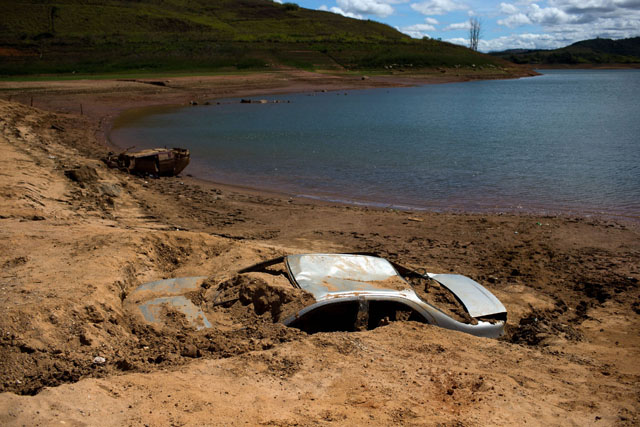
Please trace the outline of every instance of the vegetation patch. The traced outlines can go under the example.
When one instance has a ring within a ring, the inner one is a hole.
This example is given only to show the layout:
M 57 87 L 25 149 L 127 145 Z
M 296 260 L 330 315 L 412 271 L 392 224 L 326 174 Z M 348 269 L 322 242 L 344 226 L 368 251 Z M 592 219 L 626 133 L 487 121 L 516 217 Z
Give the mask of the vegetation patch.
M 304 9 L 293 3 L 278 4 L 268 0 L 141 0 L 134 2 L 119 0 L 84 1 L 80 0 L 59 0 L 54 3 L 41 0 L 20 0 L 16 2 L 0 1 L 0 13 L 3 17 L 0 27 L 0 76 L 34 74 L 97 73 L 137 70 L 169 72 L 179 70 L 261 69 L 285 66 L 312 70 L 387 69 L 394 64 L 415 67 L 488 65 L 503 66 L 507 63 L 494 57 L 477 53 L 463 47 L 432 40 L 415 40 L 387 25 L 369 20 L 358 20 L 327 12 Z
M 548 50 L 513 49 L 490 54 L 518 64 L 551 65 L 562 64 L 566 65 L 595 64 L 640 64 L 640 37 L 617 40 L 599 38 L 577 42 L 569 46 L 558 49 Z

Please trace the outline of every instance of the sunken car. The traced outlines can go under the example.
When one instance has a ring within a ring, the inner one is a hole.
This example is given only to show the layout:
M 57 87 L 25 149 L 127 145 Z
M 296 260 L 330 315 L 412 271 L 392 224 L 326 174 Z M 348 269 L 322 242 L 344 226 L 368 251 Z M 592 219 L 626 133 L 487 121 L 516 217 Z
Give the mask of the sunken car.
M 283 257 L 288 277 L 292 285 L 313 295 L 315 302 L 283 320 L 285 325 L 311 332 L 342 330 L 372 329 L 391 321 L 404 320 L 418 321 L 483 337 L 497 338 L 503 334 L 506 320 L 506 309 L 496 297 L 480 284 L 465 276 L 453 274 L 437 274 L 415 271 L 376 256 L 353 254 L 300 254 Z M 265 268 L 265 263 L 241 271 L 258 271 Z M 277 259 L 266 264 L 281 261 Z M 438 308 L 436 303 L 441 303 L 442 307 Z
M 507 317 L 506 308 L 490 291 L 468 277 L 455 274 L 436 274 L 408 268 L 376 256 L 356 254 L 297 254 L 277 258 L 238 270 L 236 278 L 256 274 L 287 277 L 282 279 L 291 290 L 296 290 L 308 297 L 300 307 L 276 320 L 287 326 L 294 327 L 308 332 L 353 331 L 371 329 L 396 321 L 417 321 L 482 337 L 497 338 L 503 334 Z M 138 299 L 136 307 L 148 322 L 158 322 L 157 313 L 167 304 L 179 311 L 198 329 L 211 327 L 206 312 L 182 296 L 194 291 L 204 281 L 205 277 L 168 279 L 141 286 L 138 292 L 154 290 L 152 299 Z M 215 297 L 209 305 L 213 307 L 242 300 L 241 296 L 221 301 L 219 297 L 229 283 L 242 282 L 226 281 L 211 288 Z
M 111 167 L 121 169 L 133 174 L 143 174 L 158 176 L 175 176 L 179 174 L 186 168 L 190 161 L 190 153 L 188 149 L 180 148 L 156 148 L 136 151 L 125 151 L 117 155 L 110 153 L 105 160 L 106 164 Z

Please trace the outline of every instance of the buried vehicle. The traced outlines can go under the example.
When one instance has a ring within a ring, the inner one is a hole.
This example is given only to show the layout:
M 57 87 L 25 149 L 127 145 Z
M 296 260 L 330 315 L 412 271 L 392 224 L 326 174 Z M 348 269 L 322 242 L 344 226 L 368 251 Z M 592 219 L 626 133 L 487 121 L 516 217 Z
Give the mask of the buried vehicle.
M 416 271 L 375 256 L 355 254 L 301 254 L 285 256 L 262 262 L 238 271 L 236 278 L 257 273 L 275 276 L 286 276 L 288 288 L 302 293 L 309 298 L 291 313 L 273 320 L 309 332 L 351 331 L 371 329 L 396 321 L 406 320 L 417 321 L 482 337 L 497 338 L 503 334 L 507 315 L 505 307 L 491 292 L 470 278 L 454 274 L 436 274 Z M 205 277 L 169 279 L 140 286 L 135 293 L 153 290 L 153 299 L 144 298 L 136 300 L 136 309 L 148 322 L 161 323 L 153 314 L 167 304 L 184 315 L 198 329 L 211 327 L 206 313 L 178 294 L 195 290 Z M 215 295 L 209 306 L 214 307 L 242 300 L 241 296 L 224 301 L 218 300 L 226 281 L 211 289 Z
M 190 153 L 188 149 L 178 148 L 156 148 L 130 152 L 127 150 L 117 155 L 110 153 L 104 161 L 108 166 L 121 169 L 134 174 L 146 174 L 158 176 L 175 176 L 179 174 L 186 168 L 190 161 Z
M 353 254 L 302 254 L 286 256 L 283 260 L 290 280 L 293 285 L 313 295 L 316 302 L 283 320 L 283 324 L 311 332 L 339 330 L 371 329 L 395 320 L 414 320 L 483 337 L 497 338 L 503 334 L 506 318 L 506 309 L 498 299 L 485 288 L 473 280 L 461 275 L 422 273 L 392 263 L 385 259 L 373 256 Z M 423 291 L 435 285 L 443 286 L 435 299 L 452 307 L 449 314 L 426 301 L 429 297 Z M 412 278 L 436 282 L 420 290 L 408 280 Z M 455 304 L 461 304 L 466 313 L 455 313 Z M 241 271 L 252 271 L 264 267 L 263 263 Z M 456 301 L 447 300 L 447 291 L 454 297 Z M 421 298 L 417 291 L 425 298 Z

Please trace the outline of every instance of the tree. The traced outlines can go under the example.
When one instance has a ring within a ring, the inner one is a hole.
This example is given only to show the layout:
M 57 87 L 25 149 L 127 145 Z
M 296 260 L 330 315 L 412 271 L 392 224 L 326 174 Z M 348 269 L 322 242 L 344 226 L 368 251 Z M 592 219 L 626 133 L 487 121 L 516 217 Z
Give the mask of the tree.
M 475 51 L 479 50 L 478 49 L 478 43 L 480 39 L 481 35 L 481 24 L 480 20 L 476 17 L 471 17 L 469 23 L 469 48 Z

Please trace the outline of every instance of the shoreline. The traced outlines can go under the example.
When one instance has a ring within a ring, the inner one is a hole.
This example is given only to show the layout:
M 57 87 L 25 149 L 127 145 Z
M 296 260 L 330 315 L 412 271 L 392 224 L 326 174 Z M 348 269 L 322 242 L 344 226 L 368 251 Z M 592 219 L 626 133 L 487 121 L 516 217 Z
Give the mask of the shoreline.
M 548 69 L 556 69 L 560 70 L 564 69 L 569 70 L 635 70 L 640 69 L 640 62 L 635 64 L 525 64 L 535 69 L 539 69 L 543 70 Z
M 477 204 L 461 207 L 460 203 L 441 204 L 435 203 L 421 203 L 417 201 L 387 201 L 380 198 L 360 198 L 338 193 L 308 193 L 302 188 L 291 188 L 287 189 L 226 181 L 204 176 L 197 172 L 191 173 L 188 168 L 185 174 L 205 184 L 221 186 L 240 191 L 251 191 L 255 193 L 263 193 L 281 197 L 293 197 L 311 201 L 332 204 L 343 204 L 353 206 L 362 206 L 378 209 L 412 210 L 436 213 L 468 214 L 479 215 L 554 216 L 567 218 L 576 217 L 612 220 L 635 223 L 640 222 L 640 216 L 631 212 L 613 212 L 603 208 L 599 210 L 592 206 L 575 204 L 571 207 L 559 204 L 555 206 L 537 205 L 522 206 L 523 202 L 501 203 L 497 200 L 492 203 Z M 140 110 L 139 114 L 146 115 L 154 112 L 142 112 L 146 109 L 163 108 L 202 108 L 198 105 L 194 106 L 183 103 L 173 104 L 153 104 L 140 107 L 122 109 L 117 116 L 112 117 L 108 123 L 107 141 L 111 147 L 117 150 L 124 150 L 125 146 L 134 145 L 132 141 L 121 141 L 117 144 L 110 132 L 114 124 L 124 116 Z M 281 95 L 320 92 L 319 88 L 313 85 L 305 85 L 292 91 L 277 89 L 253 94 L 254 98 L 267 97 L 271 95 Z M 382 86 L 364 84 L 364 87 L 351 88 L 347 87 L 323 89 L 322 92 L 336 92 L 366 89 L 378 89 L 396 87 L 406 87 L 406 80 L 392 80 L 394 85 Z M 242 99 L 242 91 L 224 97 Z M 214 104 L 224 98 L 212 98 L 205 101 Z M 453 81 L 436 81 L 439 84 L 462 82 L 467 80 Z M 417 81 L 413 86 L 421 84 L 435 84 L 433 82 Z
M 206 101 L 228 98 L 259 97 L 321 91 L 335 91 L 403 87 L 411 87 L 421 85 L 457 83 L 491 79 L 514 79 L 539 76 L 534 70 L 519 67 L 518 71 L 508 76 L 490 74 L 483 76 L 473 72 L 459 76 L 437 73 L 422 75 L 405 75 L 401 74 L 377 76 L 364 79 L 360 76 L 328 75 L 297 70 L 293 70 L 235 75 L 198 76 L 128 80 L 81 81 L 19 82 L 0 82 L 0 97 L 6 97 L 3 91 L 12 86 L 11 97 L 31 97 L 33 104 L 58 113 L 78 114 L 69 99 L 78 96 L 82 100 L 74 104 L 91 120 L 97 124 L 94 133 L 99 144 L 93 148 L 92 155 L 102 157 L 109 150 L 115 151 L 124 149 L 113 142 L 109 136 L 114 122 L 122 115 L 134 109 L 157 107 L 189 107 L 191 100 L 202 104 Z M 189 175 L 191 179 L 198 183 L 212 187 L 222 187 L 235 192 L 249 192 L 255 195 L 263 194 L 285 198 L 300 198 L 309 202 L 330 205 L 360 206 L 375 209 L 397 209 L 410 211 L 414 210 L 433 214 L 519 216 L 536 216 L 620 221 L 631 224 L 640 223 L 640 217 L 624 214 L 612 214 L 586 210 L 540 209 L 522 210 L 505 208 L 468 210 L 452 207 L 395 206 L 370 200 L 344 200 L 338 195 L 307 195 L 270 188 L 222 182 Z M 152 86 L 148 81 L 166 81 L 167 87 Z M 168 97 L 162 97 L 164 88 L 174 89 Z M 110 96 L 103 93 L 114 90 Z M 127 93 L 135 94 L 133 100 Z

